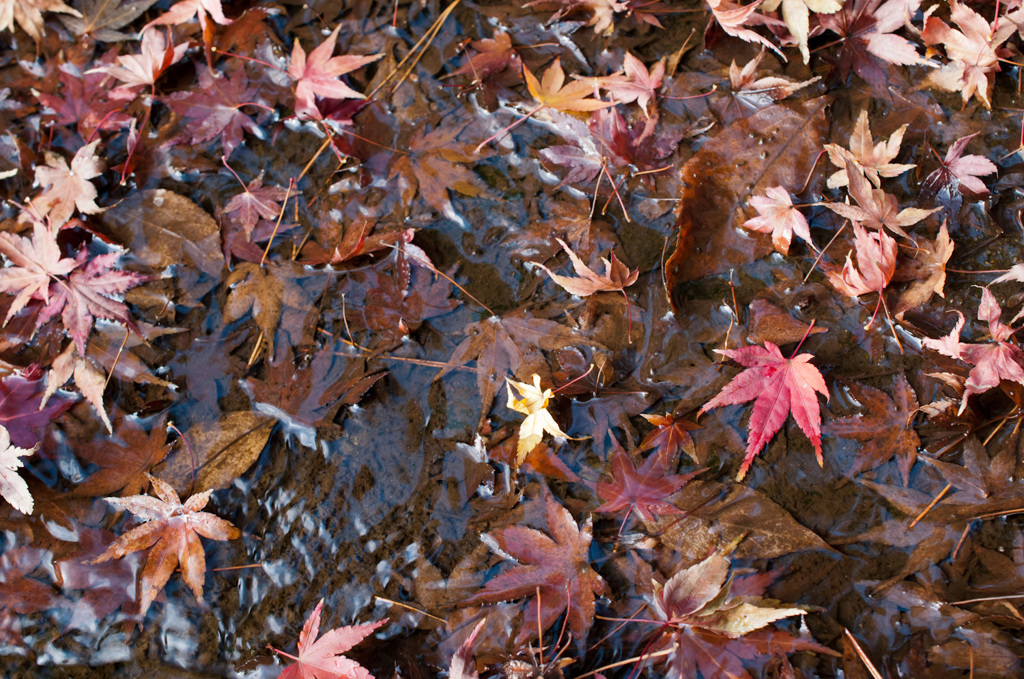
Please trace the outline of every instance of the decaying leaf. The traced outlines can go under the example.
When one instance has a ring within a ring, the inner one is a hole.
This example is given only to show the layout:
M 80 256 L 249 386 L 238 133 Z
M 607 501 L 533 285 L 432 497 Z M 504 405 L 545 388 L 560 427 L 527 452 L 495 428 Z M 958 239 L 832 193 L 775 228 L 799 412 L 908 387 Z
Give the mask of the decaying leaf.
M 953 253 L 954 245 L 949 235 L 944 221 L 934 241 L 919 241 L 919 247 L 911 254 L 912 258 L 898 266 L 894 280 L 910 280 L 911 284 L 907 288 L 900 296 L 895 312 L 896 318 L 901 318 L 904 313 L 925 303 L 935 294 L 944 297 L 944 289 L 946 278 L 946 265 Z
M 63 157 L 49 152 L 46 157 L 46 165 L 36 166 L 36 179 L 44 189 L 43 193 L 32 201 L 32 205 L 41 215 L 45 215 L 55 227 L 65 224 L 71 216 L 76 208 L 84 214 L 98 214 L 104 210 L 94 202 L 98 195 L 97 190 L 90 180 L 100 175 L 103 170 L 103 161 L 94 155 L 100 140 L 98 139 L 78 149 L 69 166 Z
M 809 20 L 811 11 L 820 14 L 832 14 L 840 10 L 843 5 L 843 0 L 766 0 L 761 6 L 766 11 L 773 11 L 781 7 L 782 15 L 786 25 L 797 42 L 805 65 L 809 62 L 808 40 L 810 28 Z
M 121 536 L 92 562 L 100 563 L 146 549 L 150 549 L 141 577 L 141 611 L 143 616 L 179 564 L 183 578 L 198 599 L 202 597 L 203 584 L 206 570 L 204 549 L 199 536 L 221 541 L 237 539 L 242 533 L 230 523 L 212 514 L 201 511 L 209 501 L 212 490 L 190 496 L 183 505 L 178 495 L 169 485 L 158 479 L 149 477 L 154 496 L 140 495 L 123 498 L 106 498 L 110 503 L 128 510 L 146 522 Z
M 569 256 L 577 276 L 576 278 L 562 276 L 552 273 L 544 264 L 537 262 L 533 263 L 547 273 L 552 280 L 572 294 L 582 297 L 588 296 L 600 291 L 621 291 L 636 282 L 638 275 L 638 270 L 629 271 L 628 267 L 616 259 L 614 252 L 610 254 L 610 259 L 601 258 L 605 268 L 605 275 L 600 275 L 592 270 L 560 239 L 556 239 L 563 249 Z
M 849 181 L 846 166 L 849 162 L 855 163 L 858 170 L 872 182 L 876 188 L 880 188 L 880 177 L 895 177 L 915 167 L 915 164 L 895 164 L 891 162 L 899 155 L 903 137 L 908 125 L 904 124 L 893 133 L 887 141 L 874 144 L 870 128 L 867 110 L 862 110 L 855 125 L 850 139 L 848 152 L 834 144 L 826 144 L 825 148 L 828 152 L 831 162 L 842 168 L 829 177 L 826 185 L 830 188 L 836 188 L 848 185 Z

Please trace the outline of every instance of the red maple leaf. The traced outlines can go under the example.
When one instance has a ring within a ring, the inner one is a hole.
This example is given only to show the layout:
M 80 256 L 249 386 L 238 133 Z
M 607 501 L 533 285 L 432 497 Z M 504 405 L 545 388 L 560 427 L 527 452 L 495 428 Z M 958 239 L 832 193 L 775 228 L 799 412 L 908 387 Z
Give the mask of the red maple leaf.
M 734 350 L 715 350 L 748 368 L 733 379 L 719 394 L 701 408 L 700 414 L 721 406 L 741 404 L 756 398 L 750 421 L 746 454 L 736 479 L 742 480 L 755 457 L 778 431 L 790 413 L 813 444 L 819 464 L 823 465 L 820 436 L 821 432 L 820 408 L 815 392 L 828 398 L 828 391 L 819 370 L 810 363 L 811 354 L 805 353 L 787 359 L 783 357 L 778 346 L 765 340 L 764 347 L 749 346 Z
M 242 143 L 245 131 L 262 138 L 263 134 L 259 125 L 240 109 L 244 106 L 253 103 L 259 89 L 250 86 L 244 68 L 239 68 L 229 77 L 215 74 L 202 64 L 196 64 L 199 88 L 174 93 L 163 99 L 171 109 L 189 119 L 189 124 L 175 140 L 191 144 L 203 143 L 216 139 L 221 140 L 225 157 L 230 157 L 234 149 Z
M 60 94 L 38 93 L 36 98 L 58 116 L 57 123 L 61 125 L 77 125 L 79 132 L 83 138 L 90 138 L 95 130 L 109 131 L 118 130 L 128 126 L 133 119 L 124 110 L 124 102 L 111 99 L 107 74 L 92 71 L 83 73 L 74 63 L 64 63 L 59 66 Z M 95 65 L 110 66 L 117 57 L 115 47 L 94 61 Z
M 887 84 L 888 73 L 881 62 L 898 65 L 908 65 L 928 63 L 919 54 L 915 45 L 906 39 L 893 33 L 903 27 L 920 6 L 920 0 L 889 0 L 882 5 L 882 0 L 848 0 L 840 11 L 832 14 L 819 14 L 818 19 L 822 27 L 840 36 L 843 42 L 839 54 L 839 65 L 841 77 L 846 81 L 851 69 L 872 85 L 883 87 Z
M 278 674 L 278 679 L 372 679 L 372 675 L 362 665 L 342 655 L 386 622 L 385 620 L 361 625 L 347 626 L 330 630 L 318 639 L 323 604 L 325 600 L 321 599 L 303 626 L 298 643 L 298 656 L 293 656 L 277 649 L 270 647 L 274 652 L 296 661 Z
M 638 467 L 630 455 L 619 447 L 612 462 L 612 481 L 599 481 L 596 485 L 597 495 L 605 502 L 594 511 L 601 513 L 616 513 L 626 510 L 623 525 L 634 510 L 644 521 L 654 521 L 656 516 L 681 514 L 684 512 L 666 499 L 672 495 L 703 470 L 701 469 L 684 474 L 668 474 L 671 458 L 658 451 L 652 454 Z
M 146 522 L 114 541 L 93 563 L 100 563 L 151 547 L 141 578 L 141 614 L 144 615 L 177 566 L 181 568 L 183 578 L 198 599 L 202 594 L 206 567 L 204 549 L 198 537 L 221 541 L 237 539 L 241 532 L 229 522 L 210 513 L 200 511 L 209 501 L 212 490 L 193 495 L 183 504 L 174 489 L 163 481 L 147 475 L 156 496 L 140 495 L 123 498 L 105 498 L 108 502 L 128 510 Z
M 588 553 L 592 537 L 590 517 L 578 527 L 569 512 L 545 492 L 544 497 L 549 536 L 536 530 L 522 526 L 507 527 L 483 536 L 484 541 L 496 551 L 514 558 L 520 564 L 489 581 L 481 591 L 467 600 L 466 604 L 491 603 L 539 595 L 538 599 L 527 604 L 525 618 L 516 643 L 524 642 L 541 630 L 549 628 L 563 612 L 567 610 L 567 623 L 577 642 L 582 643 L 593 621 L 595 610 L 595 595 L 606 591 L 606 582 L 590 565 Z
M 352 89 L 340 80 L 340 76 L 380 59 L 383 55 L 358 56 L 354 55 L 332 56 L 341 26 L 341 23 L 324 42 L 312 50 L 308 57 L 297 39 L 294 45 L 287 73 L 296 80 L 296 112 L 313 117 L 320 117 L 316 104 L 316 97 L 336 99 L 365 99 L 364 95 Z
M 68 279 L 55 286 L 50 301 L 40 312 L 37 323 L 39 327 L 60 312 L 64 327 L 74 341 L 81 356 L 86 354 L 86 340 L 91 331 L 95 317 L 121 322 L 131 328 L 135 326 L 124 303 L 111 298 L 145 281 L 149 277 L 138 273 L 111 269 L 121 254 L 114 252 L 89 258 L 87 252 L 82 250 L 77 259 L 79 264 L 84 266 L 72 272 Z

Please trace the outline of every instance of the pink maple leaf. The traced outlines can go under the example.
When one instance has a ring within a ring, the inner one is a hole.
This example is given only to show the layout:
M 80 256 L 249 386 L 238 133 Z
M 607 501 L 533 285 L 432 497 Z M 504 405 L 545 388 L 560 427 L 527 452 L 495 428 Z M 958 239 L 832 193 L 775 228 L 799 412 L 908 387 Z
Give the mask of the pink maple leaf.
M 296 661 L 278 674 L 278 679 L 372 679 L 372 675 L 361 665 L 343 655 L 387 621 L 383 620 L 367 624 L 343 627 L 330 630 L 318 639 L 322 608 L 324 602 L 322 598 L 302 627 L 298 643 L 298 656 L 293 656 L 277 649 L 271 648 L 274 652 Z
M 288 194 L 286 189 L 276 186 L 262 186 L 263 172 L 249 182 L 242 193 L 235 196 L 230 200 L 225 208 L 225 214 L 234 214 L 249 240 L 260 217 L 269 220 L 277 219 L 282 207 L 278 202 L 287 198 Z
M 988 196 L 990 192 L 980 177 L 996 173 L 998 168 L 990 159 L 975 154 L 963 155 L 967 145 L 978 133 L 974 133 L 959 139 L 950 146 L 939 168 L 932 172 L 924 181 L 923 188 L 937 192 L 943 188 L 954 189 L 978 197 Z
M 943 44 L 950 62 L 940 69 L 929 74 L 924 81 L 925 86 L 934 86 L 950 92 L 960 92 L 965 103 L 976 94 L 987 109 L 991 107 L 989 93 L 992 87 L 995 73 L 1000 70 L 997 48 L 1018 29 L 1012 21 L 1004 21 L 992 26 L 977 12 L 955 0 L 950 0 L 950 18 L 961 30 L 954 29 L 936 16 L 929 16 L 921 33 L 921 37 L 926 45 Z
M 820 371 L 809 361 L 814 357 L 807 352 L 787 359 L 783 357 L 778 346 L 765 340 L 764 346 L 749 346 L 734 350 L 715 350 L 748 368 L 733 379 L 720 393 L 702 407 L 700 414 L 721 406 L 741 404 L 756 398 L 750 419 L 746 454 L 736 479 L 741 481 L 756 456 L 778 431 L 790 413 L 813 444 L 819 465 L 823 465 L 820 434 L 821 430 L 820 410 L 815 391 L 828 398 L 828 392 Z
M 830 272 L 827 276 L 840 293 L 850 297 L 855 297 L 872 292 L 881 294 L 892 278 L 895 272 L 898 247 L 895 240 L 882 231 L 870 231 L 854 221 L 856 264 L 855 267 L 849 253 L 842 271 L 838 274 Z
M 196 64 L 199 87 L 193 90 L 173 93 L 164 99 L 168 106 L 189 120 L 187 127 L 175 140 L 193 144 L 220 139 L 226 157 L 230 157 L 234 149 L 242 143 L 245 131 L 263 139 L 263 132 L 258 123 L 240 109 L 253 102 L 259 91 L 259 87 L 250 87 L 244 68 L 239 68 L 229 77 L 218 75 L 202 64 Z
M 749 28 L 752 25 L 772 23 L 782 26 L 782 22 L 754 13 L 764 0 L 757 0 L 745 6 L 738 5 L 722 0 L 707 0 L 712 12 L 714 23 L 718 24 L 726 34 L 751 43 L 760 44 L 776 52 L 782 60 L 786 61 L 785 56 L 777 46 L 767 39 Z
M 799 210 L 794 207 L 788 191 L 782 186 L 766 188 L 766 196 L 752 196 L 749 201 L 750 205 L 756 209 L 759 215 L 744 222 L 743 226 L 748 229 L 771 234 L 774 247 L 780 254 L 787 255 L 794 234 L 813 246 L 807 220 Z
M 651 117 L 648 105 L 657 97 L 657 91 L 663 84 L 666 66 L 664 59 L 659 60 L 650 71 L 638 58 L 626 51 L 624 58 L 623 67 L 624 75 L 615 75 L 596 79 L 601 87 L 608 91 L 615 103 L 629 103 L 636 102 L 643 110 L 646 117 Z
M 135 97 L 137 87 L 152 87 L 161 74 L 171 65 L 179 61 L 188 49 L 187 43 L 175 46 L 159 31 L 155 29 L 143 30 L 139 54 L 118 56 L 115 65 L 100 66 L 91 70 L 87 73 L 101 72 L 106 73 L 126 84 L 111 91 L 111 96 L 122 99 Z
M 611 481 L 598 481 L 596 488 L 599 498 L 605 502 L 594 510 L 599 513 L 616 513 L 626 510 L 625 521 L 633 511 L 644 521 L 653 521 L 656 516 L 684 514 L 684 512 L 667 499 L 705 469 L 700 469 L 684 474 L 668 474 L 670 461 L 661 450 L 654 452 L 638 467 L 628 453 L 619 447 L 612 462 Z
M 127 308 L 123 303 L 112 298 L 147 280 L 147 275 L 111 269 L 120 256 L 117 252 L 90 257 L 84 250 L 78 256 L 78 264 L 85 266 L 72 272 L 68 279 L 55 286 L 49 302 L 40 313 L 38 320 L 40 326 L 61 312 L 64 327 L 76 344 L 80 355 L 86 355 L 85 345 L 95 317 L 118 321 L 130 327 L 135 327 Z
M 1002 310 L 989 289 L 983 287 L 982 298 L 978 311 L 978 319 L 987 322 L 992 342 L 981 344 L 960 342 L 960 332 L 965 323 L 964 315 L 958 311 L 959 320 L 950 334 L 938 339 L 925 338 L 922 345 L 947 356 L 973 365 L 965 384 L 965 389 L 959 410 L 962 414 L 971 395 L 982 393 L 998 386 L 1003 379 L 1024 385 L 1024 355 L 1019 346 L 1008 341 L 1014 331 L 1000 320 Z
M 66 223 L 76 209 L 85 214 L 97 214 L 104 211 L 94 202 L 98 195 L 97 190 L 90 180 L 100 175 L 103 170 L 103 160 L 95 156 L 95 151 L 100 140 L 98 139 L 78 149 L 69 166 L 64 157 L 51 153 L 46 153 L 46 164 L 37 166 L 35 171 L 37 180 L 44 189 L 43 193 L 32 201 L 32 205 L 43 215 L 48 216 L 51 224 L 57 227 Z
M 224 16 L 221 0 L 184 0 L 175 4 L 166 12 L 144 26 L 142 30 L 161 25 L 181 25 L 197 15 L 201 27 L 205 31 L 207 27 L 207 16 L 219 25 L 228 25 L 234 22 Z
M 323 43 L 312 50 L 308 57 L 297 39 L 295 43 L 287 73 L 296 80 L 296 112 L 318 118 L 318 110 L 316 106 L 316 97 L 336 99 L 365 99 L 364 95 L 354 90 L 340 80 L 340 76 L 382 58 L 383 54 L 364 56 L 349 55 L 332 56 L 341 26 L 340 24 Z
M 72 271 L 78 264 L 74 259 L 62 257 L 54 232 L 43 222 L 37 220 L 33 225 L 33 234 L 31 239 L 0 231 L 0 252 L 8 259 L 9 266 L 0 269 L 0 292 L 16 294 L 5 320 L 5 324 L 33 298 L 50 303 L 49 288 L 51 281 Z

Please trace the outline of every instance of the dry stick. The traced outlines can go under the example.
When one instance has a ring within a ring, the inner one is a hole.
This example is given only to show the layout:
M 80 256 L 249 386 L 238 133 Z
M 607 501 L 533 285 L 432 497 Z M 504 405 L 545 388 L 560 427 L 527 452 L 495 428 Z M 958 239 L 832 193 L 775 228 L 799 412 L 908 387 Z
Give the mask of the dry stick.
M 966 539 L 968 535 L 971 528 L 971 523 L 969 522 L 965 528 L 951 556 L 951 560 L 955 560 L 957 556 L 959 551 Z
M 818 154 L 812 166 L 808 172 L 807 177 L 803 185 L 798 193 L 802 193 L 805 191 L 809 184 L 813 171 L 821 157 L 827 152 L 823 150 L 818 153 Z
M 101 393 L 105 390 L 112 376 L 121 355 L 126 345 L 129 335 L 129 330 L 126 325 L 125 331 L 125 335 L 116 355 L 113 364 L 112 364 L 108 373 Z
M 265 250 L 261 258 L 259 265 L 261 269 L 265 262 L 274 239 L 278 231 L 281 222 L 285 213 L 287 202 L 290 197 L 292 189 L 295 184 L 295 179 L 289 179 L 289 183 L 284 201 L 282 203 L 281 210 L 279 214 L 272 233 Z
M 883 679 L 883 677 L 873 664 L 850 631 L 844 627 L 844 637 L 850 642 L 859 658 L 874 679 Z
M 224 567 L 210 569 L 211 572 L 220 572 L 238 570 L 252 568 L 258 568 L 262 567 L 266 564 L 263 562 L 260 563 L 241 565 L 236 566 Z
M 632 663 L 645 661 L 654 658 L 668 656 L 675 652 L 678 648 L 678 643 L 671 648 L 644 655 L 626 659 L 618 662 L 603 666 L 592 671 L 577 676 L 576 679 L 583 679 L 590 677 L 607 670 L 628 665 Z
M 371 353 L 369 349 L 363 347 L 357 343 L 348 325 L 346 309 L 346 297 L 345 293 L 342 293 L 342 311 L 344 327 L 350 338 L 349 343 L 364 353 Z
M 394 92 L 408 76 L 412 71 L 438 33 L 445 20 L 454 10 L 461 0 L 454 0 L 438 17 L 428 30 L 417 42 L 405 57 L 396 65 L 395 69 L 387 76 L 367 95 L 366 99 L 371 99 L 396 74 L 400 71 L 407 61 L 411 60 L 422 44 L 423 48 L 410 65 L 407 71 L 392 90 Z
M 1024 513 L 1024 508 L 1019 508 L 998 512 L 994 512 L 986 514 L 979 515 L 974 517 L 975 520 L 979 520 L 983 519 L 992 518 L 1000 516 L 1008 516 L 1010 515 Z
M 830 246 L 843 231 L 849 223 L 849 220 L 846 220 L 840 230 L 836 232 L 832 238 L 820 252 L 802 282 L 805 284 L 815 269 L 818 263 L 826 251 Z
M 1008 599 L 1017 599 L 1024 598 L 1024 594 L 1015 594 L 1011 595 L 986 597 L 950 602 L 950 605 L 954 605 L 957 606 L 992 601 L 998 601 Z
M 379 596 L 375 596 L 375 599 L 397 606 L 407 609 L 443 623 L 447 626 L 449 624 L 447 620 L 433 615 L 405 603 L 395 601 Z
M 988 436 L 985 439 L 982 444 L 983 446 L 987 446 L 990 441 L 998 432 L 1003 426 L 1006 422 L 1008 418 L 1004 417 Z
M 247 362 L 246 371 L 250 369 L 255 362 L 264 341 L 264 332 L 261 330 L 254 347 Z
M 911 529 L 915 527 L 917 523 L 921 521 L 952 487 L 952 483 L 948 483 L 922 511 L 909 525 Z

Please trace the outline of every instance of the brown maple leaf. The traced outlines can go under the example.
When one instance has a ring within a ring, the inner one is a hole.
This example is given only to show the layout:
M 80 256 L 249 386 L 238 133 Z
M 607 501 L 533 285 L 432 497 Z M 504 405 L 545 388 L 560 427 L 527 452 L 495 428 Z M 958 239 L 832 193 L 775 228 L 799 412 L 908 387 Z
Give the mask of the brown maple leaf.
M 482 590 L 467 600 L 465 604 L 495 603 L 512 599 L 528 598 L 523 624 L 515 643 L 520 644 L 535 636 L 539 630 L 547 630 L 565 610 L 568 627 L 577 643 L 583 643 L 595 616 L 595 596 L 606 591 L 607 585 L 601 576 L 590 567 L 589 550 L 592 537 L 590 517 L 578 526 L 567 509 L 556 502 L 545 489 L 543 497 L 550 536 L 525 526 L 511 526 L 484 535 L 482 539 L 495 551 L 516 560 L 517 565 L 487 582 Z
M 902 318 L 903 313 L 926 303 L 934 293 L 944 298 L 944 288 L 946 277 L 946 265 L 954 250 L 954 244 L 950 238 L 944 221 L 934 242 L 923 241 L 919 243 L 919 247 L 913 254 L 913 258 L 903 263 L 898 267 L 894 280 L 900 281 L 911 280 L 911 284 L 900 296 L 895 312 L 896 318 Z
M 170 485 L 154 477 L 146 475 L 156 496 L 140 495 L 123 498 L 105 498 L 108 502 L 128 510 L 146 522 L 117 538 L 93 563 L 100 563 L 151 547 L 141 577 L 141 614 L 144 615 L 175 569 L 180 565 L 183 578 L 198 599 L 202 598 L 202 593 L 206 567 L 204 549 L 200 541 L 200 536 L 219 541 L 234 540 L 242 533 L 229 522 L 214 515 L 200 510 L 208 504 L 212 490 L 190 496 L 184 504 Z
M 638 452 L 650 449 L 654 449 L 667 459 L 674 459 L 680 451 L 686 452 L 697 464 L 702 464 L 697 455 L 693 440 L 688 432 L 699 429 L 699 425 L 674 414 L 666 413 L 665 415 L 647 414 L 640 415 L 656 428 L 645 436 L 638 447 Z
M 851 161 L 872 183 L 876 188 L 880 188 L 880 177 L 895 177 L 915 167 L 915 164 L 895 164 L 891 162 L 899 155 L 902 139 L 908 125 L 904 124 L 894 132 L 887 141 L 874 144 L 870 128 L 867 110 L 862 110 L 850 138 L 848 152 L 835 144 L 826 144 L 825 147 L 833 164 L 841 168 L 827 179 L 828 188 L 838 188 L 849 184 L 846 166 Z
M 70 491 L 70 496 L 91 497 L 111 494 L 118 490 L 124 496 L 139 495 L 148 484 L 147 473 L 165 458 L 171 449 L 171 444 L 167 442 L 166 414 L 158 419 L 147 432 L 134 417 L 124 417 L 118 422 L 116 439 L 105 438 L 98 441 L 89 441 L 77 446 L 75 451 L 80 459 L 98 466 L 97 470 Z
M 905 487 L 909 482 L 910 469 L 915 465 L 920 440 L 912 425 L 913 419 L 919 405 L 915 393 L 903 375 L 899 374 L 894 385 L 892 398 L 879 389 L 859 383 L 850 383 L 848 389 L 853 399 L 863 407 L 865 413 L 836 419 L 823 427 L 827 433 L 861 441 L 861 447 L 848 476 L 853 477 L 863 471 L 876 468 L 896 456 Z
M 80 5 L 82 11 L 81 15 L 61 15 L 60 20 L 69 30 L 77 35 L 88 35 L 95 40 L 108 43 L 136 39 L 137 35 L 120 31 L 144 13 L 157 0 L 83 0 Z
M 628 267 L 617 260 L 613 251 L 610 255 L 610 259 L 602 258 L 605 269 L 604 275 L 599 275 L 591 269 L 560 239 L 556 239 L 569 256 L 578 277 L 568 277 L 555 274 L 543 264 L 538 262 L 531 262 L 547 273 L 553 281 L 572 294 L 582 297 L 588 296 L 601 291 L 616 291 L 624 293 L 624 289 L 637 281 L 639 270 L 630 271 Z

